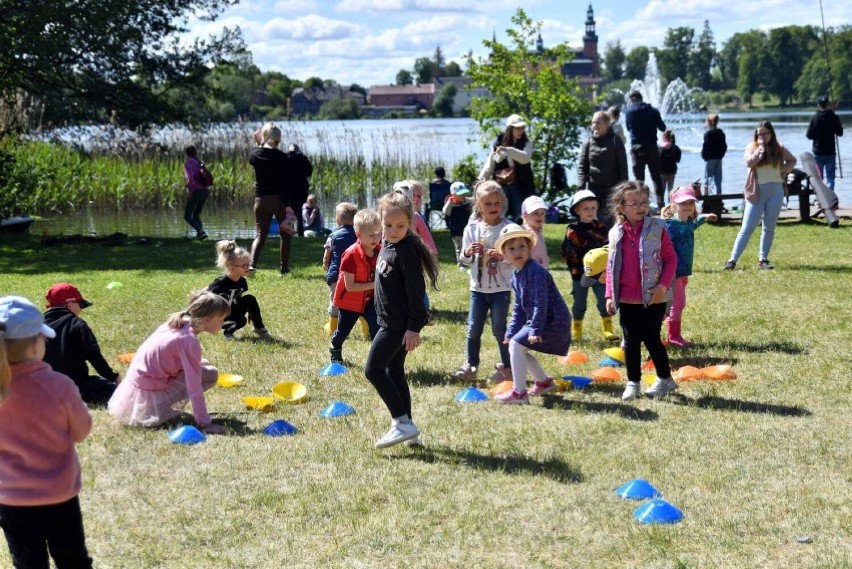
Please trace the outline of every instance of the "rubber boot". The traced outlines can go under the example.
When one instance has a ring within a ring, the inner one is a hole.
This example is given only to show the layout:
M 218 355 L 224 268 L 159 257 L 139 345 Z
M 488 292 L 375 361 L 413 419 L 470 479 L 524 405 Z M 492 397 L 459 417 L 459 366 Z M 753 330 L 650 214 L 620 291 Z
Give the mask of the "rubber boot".
M 330 355 L 330 359 L 331 363 L 343 363 L 342 352 L 342 348 L 336 348 L 332 345 L 330 345 L 329 348 Z
M 604 339 L 608 341 L 619 341 L 619 336 L 614 332 L 613 327 L 612 316 L 602 317 L 602 327 Z
M 572 342 L 576 342 L 582 340 L 583 328 L 583 320 L 578 320 L 574 319 L 572 323 L 572 328 L 571 332 L 572 338 Z
M 363 316 L 359 318 L 359 320 L 360 324 L 363 335 L 366 339 L 371 339 L 369 325 L 365 318 Z
M 323 327 L 326 333 L 330 335 L 337 329 L 338 319 L 337 317 L 329 315 L 329 320 Z
M 667 324 L 668 336 L 668 343 L 671 345 L 682 348 L 687 348 L 692 344 L 681 336 L 681 322 L 669 319 Z

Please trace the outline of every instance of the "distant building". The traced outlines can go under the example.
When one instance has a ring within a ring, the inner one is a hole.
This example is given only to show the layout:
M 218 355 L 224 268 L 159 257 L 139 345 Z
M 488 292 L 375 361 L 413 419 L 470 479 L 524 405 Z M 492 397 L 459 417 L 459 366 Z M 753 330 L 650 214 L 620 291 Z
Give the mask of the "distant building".
M 359 92 L 349 90 L 350 86 L 333 85 L 323 87 L 315 87 L 310 89 L 298 88 L 294 89 L 291 95 L 290 102 L 290 112 L 294 115 L 312 115 L 318 113 L 322 105 L 329 100 L 336 98 L 345 98 L 354 99 L 361 108 L 366 102 L 366 97 Z
M 435 95 L 435 83 L 418 85 L 374 85 L 369 88 L 367 100 L 369 104 L 377 108 L 390 107 L 412 107 L 418 110 L 427 110 L 431 109 Z
M 593 96 L 596 92 L 597 85 L 603 81 L 600 72 L 600 60 L 598 52 L 598 37 L 596 33 L 596 25 L 592 5 L 589 4 L 585 26 L 585 33 L 583 37 L 583 48 L 571 50 L 575 58 L 562 65 L 562 74 L 568 78 L 576 78 L 581 86 L 589 88 Z M 545 50 L 543 41 L 539 33 L 536 43 L 536 51 L 542 54 Z

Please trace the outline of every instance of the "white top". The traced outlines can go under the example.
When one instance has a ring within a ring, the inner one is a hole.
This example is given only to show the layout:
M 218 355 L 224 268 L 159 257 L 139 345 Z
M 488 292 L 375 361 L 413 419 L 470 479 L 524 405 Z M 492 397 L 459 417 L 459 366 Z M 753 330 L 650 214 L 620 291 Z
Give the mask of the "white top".
M 486 252 L 493 248 L 502 228 L 512 223 L 506 219 L 502 218 L 496 225 L 488 225 L 480 219 L 468 225 L 464 230 L 462 249 L 459 259 L 462 264 L 470 266 L 470 291 L 488 293 L 512 291 L 511 279 L 514 268 L 509 262 L 492 260 L 485 255 L 476 255 L 467 258 L 464 253 L 473 243 L 478 242 L 482 243 Z

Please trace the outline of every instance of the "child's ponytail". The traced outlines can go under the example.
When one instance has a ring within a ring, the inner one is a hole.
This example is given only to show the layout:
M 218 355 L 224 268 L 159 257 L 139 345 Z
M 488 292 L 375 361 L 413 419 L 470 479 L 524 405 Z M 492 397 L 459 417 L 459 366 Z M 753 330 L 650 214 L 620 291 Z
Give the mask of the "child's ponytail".
M 428 278 L 433 290 L 438 290 L 437 281 L 440 270 L 440 266 L 435 258 L 428 249 L 420 236 L 413 231 L 413 225 L 414 213 L 413 204 L 406 194 L 406 190 L 401 187 L 383 196 L 380 200 L 379 207 L 382 215 L 389 211 L 402 211 L 408 218 L 410 226 L 408 233 L 413 239 L 416 251 L 422 267 Z
M 230 240 L 221 240 L 216 243 L 217 259 L 217 266 L 224 268 L 234 260 L 251 257 L 246 249 L 238 246 L 236 241 Z
M 190 327 L 197 331 L 200 327 L 200 321 L 204 318 L 211 316 L 224 314 L 227 315 L 230 311 L 230 307 L 227 301 L 219 295 L 205 290 L 190 292 L 190 303 L 186 310 L 171 314 L 167 322 L 168 327 L 175 330 L 180 329 L 183 324 L 185 319 L 189 318 Z

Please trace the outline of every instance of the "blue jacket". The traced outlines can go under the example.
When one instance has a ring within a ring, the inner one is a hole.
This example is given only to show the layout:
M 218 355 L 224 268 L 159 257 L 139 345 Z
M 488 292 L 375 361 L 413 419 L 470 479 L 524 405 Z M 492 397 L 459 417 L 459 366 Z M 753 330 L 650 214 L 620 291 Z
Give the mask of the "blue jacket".
M 330 285 L 336 285 L 338 279 L 340 263 L 344 252 L 358 240 L 353 225 L 343 225 L 331 233 L 328 239 L 331 252 L 331 260 L 326 275 L 326 282 Z

